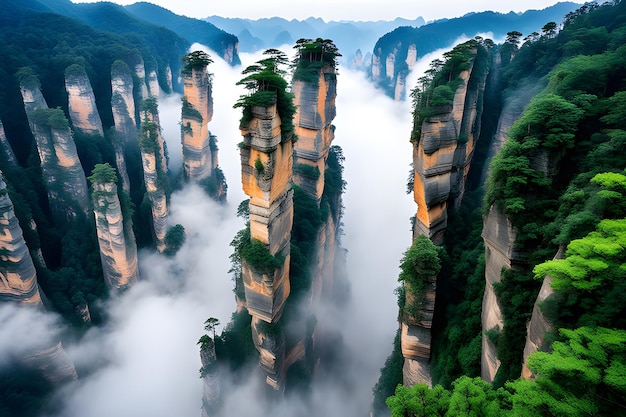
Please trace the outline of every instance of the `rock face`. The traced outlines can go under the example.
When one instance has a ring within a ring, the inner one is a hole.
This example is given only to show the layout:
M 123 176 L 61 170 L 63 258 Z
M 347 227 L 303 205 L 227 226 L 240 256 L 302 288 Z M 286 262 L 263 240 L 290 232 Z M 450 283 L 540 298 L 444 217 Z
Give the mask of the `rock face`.
M 294 145 L 294 182 L 310 195 L 316 199 L 319 204 L 324 188 L 324 173 L 329 149 L 334 138 L 334 127 L 331 123 L 336 115 L 335 101 L 336 97 L 336 74 L 333 66 L 325 66 L 320 72 L 317 84 L 298 80 L 293 83 L 292 90 L 295 96 L 294 102 L 298 108 L 294 118 L 295 132 L 299 139 Z
M 34 264 L 23 236 L 22 230 L 15 215 L 12 202 L 9 197 L 4 180 L 0 176 L 0 247 L 2 251 L 0 267 L 0 301 L 13 301 L 25 304 L 40 305 L 41 301 Z
M 544 315 L 539 306 L 555 292 L 551 285 L 553 277 L 545 276 L 533 308 L 532 315 L 527 327 L 527 337 L 523 353 L 522 378 L 529 379 L 533 377 L 533 374 L 528 367 L 528 357 L 533 353 L 539 350 L 543 347 L 545 336 L 548 332 L 554 330 L 554 327 L 548 318 Z M 563 259 L 565 247 L 561 247 L 553 259 Z
M 162 136 L 156 99 L 151 98 L 143 101 L 141 113 L 142 123 L 139 141 L 142 159 L 145 187 L 151 206 L 153 231 L 156 247 L 159 252 L 163 252 L 166 248 L 164 239 L 167 231 L 168 201 L 166 190 L 168 168 L 165 153 L 164 141 Z
M 112 180 L 116 178 L 114 169 L 107 165 L 97 165 L 94 174 L 90 178 L 92 182 L 92 198 L 101 260 L 105 281 L 109 290 L 118 291 L 123 290 L 134 283 L 138 278 L 137 248 L 131 222 L 124 219 L 118 195 L 117 184 Z M 98 174 L 98 168 L 107 170 L 107 175 Z
M 23 236 L 22 230 L 15 215 L 13 205 L 9 197 L 4 180 L 0 173 L 0 253 L 0 302 L 12 302 L 22 304 L 26 308 L 44 309 L 39 290 L 34 264 Z M 26 353 L 19 360 L 28 365 L 40 370 L 45 378 L 52 383 L 57 383 L 77 379 L 77 374 L 73 364 L 63 349 L 62 344 L 58 342 L 51 346 L 43 346 L 35 351 Z
M 503 330 L 503 319 L 500 307 L 493 287 L 494 283 L 501 283 L 501 275 L 503 268 L 510 269 L 523 265 L 525 258 L 523 254 L 515 249 L 515 242 L 517 234 L 511 222 L 502 211 L 493 205 L 483 220 L 483 230 L 482 235 L 485 245 L 485 277 L 486 283 L 482 306 L 482 343 L 481 376 L 485 381 L 492 382 L 500 364 L 496 354 L 496 347 L 487 339 L 485 332 L 494 328 Z
M 371 77 L 374 82 L 387 90 L 390 96 L 397 100 L 404 100 L 406 96 L 406 79 L 409 71 L 413 69 L 417 61 L 418 52 L 416 45 L 412 43 L 403 45 L 402 42 L 398 42 L 385 56 L 382 47 L 375 48 L 371 60 Z
M 61 109 L 48 109 L 37 85 L 21 83 L 21 90 L 31 131 L 36 141 L 42 171 L 45 182 L 52 213 L 56 221 L 61 222 L 69 221 L 79 215 L 86 215 L 89 205 L 86 180 L 78 156 L 72 133 L 67 120 Z
M 221 394 L 220 381 L 214 342 L 211 339 L 210 342 L 202 345 L 200 352 L 200 356 L 202 367 L 203 394 L 202 407 L 202 417 L 212 417 L 217 415 L 219 409 Z
M 137 140 L 137 125 L 135 113 L 135 103 L 133 93 L 134 84 L 132 74 L 127 64 L 120 60 L 113 62 L 111 73 L 112 94 L 111 101 L 111 106 L 114 122 L 114 132 L 111 136 L 111 140 L 116 156 L 116 164 L 118 172 L 122 180 L 122 188 L 128 192 L 130 191 L 130 183 L 127 171 L 125 156 L 126 143 Z
M 217 157 L 213 155 L 210 145 L 210 133 L 208 129 L 208 123 L 212 120 L 213 114 L 212 84 L 206 65 L 202 67 L 193 67 L 183 73 L 184 83 L 184 93 L 182 115 L 182 141 L 184 174 L 186 179 L 192 181 L 203 179 L 213 174 L 213 170 L 217 165 Z
M 436 277 L 429 278 L 422 292 L 420 307 L 416 315 L 416 318 L 404 317 L 401 322 L 401 350 L 404 358 L 403 373 L 403 385 L 410 386 L 420 383 L 424 383 L 432 387 L 432 382 L 430 366 L 431 344 L 431 330 L 435 306 L 436 286 Z M 406 294 L 406 304 L 414 304 L 414 296 L 407 287 Z
M 281 266 L 271 270 L 256 270 L 249 260 L 242 256 L 242 274 L 248 311 L 252 316 L 253 339 L 261 357 L 261 368 L 265 372 L 267 383 L 278 390 L 282 389 L 283 365 L 285 346 L 281 330 L 275 326 L 282 314 L 285 302 L 290 293 L 289 272 L 291 231 L 293 220 L 293 193 L 291 186 L 293 159 L 292 139 L 282 140 L 280 118 L 275 105 L 267 107 L 251 107 L 252 119 L 246 126 L 242 126 L 243 144 L 241 149 L 242 181 L 243 190 L 250 198 L 249 206 L 250 216 L 250 234 L 253 241 L 258 241 L 266 247 L 269 254 L 282 261 Z
M 483 71 L 478 74 L 473 74 L 473 61 L 469 69 L 460 73 L 461 82 L 455 93 L 452 106 L 444 106 L 434 109 L 436 113 L 422 122 L 420 140 L 413 146 L 414 188 L 414 197 L 417 207 L 415 234 L 425 234 L 436 244 L 443 243 L 443 234 L 447 225 L 447 215 L 448 199 L 452 200 L 454 206 L 459 207 L 465 188 L 465 183 L 476 142 L 480 132 L 480 120 L 482 112 L 482 95 L 487 74 Z M 467 88 L 473 76 L 478 78 L 474 88 Z
M 0 123 L 0 157 L 6 165 L 12 168 L 16 168 L 18 165 L 18 163 L 12 148 L 6 136 L 4 128 L 1 120 Z
M 77 65 L 72 65 L 66 69 L 65 78 L 65 84 L 68 95 L 68 105 L 70 118 L 73 127 L 75 131 L 80 131 L 87 134 L 104 136 L 101 119 L 97 109 L 91 84 L 84 69 Z

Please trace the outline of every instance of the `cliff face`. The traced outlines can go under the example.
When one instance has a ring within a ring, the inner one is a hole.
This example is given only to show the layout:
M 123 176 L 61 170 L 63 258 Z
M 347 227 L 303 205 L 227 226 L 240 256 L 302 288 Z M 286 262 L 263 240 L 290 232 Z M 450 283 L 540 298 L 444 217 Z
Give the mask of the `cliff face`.
M 101 260 L 105 282 L 110 290 L 122 290 L 131 285 L 138 279 L 138 272 L 137 251 L 132 224 L 124 219 L 117 192 L 117 185 L 112 181 L 103 180 L 91 176 L 92 180 L 92 198 Z
M 191 68 L 183 74 L 184 82 L 184 98 L 182 114 L 182 140 L 184 173 L 187 180 L 198 180 L 212 175 L 217 162 L 216 157 L 214 159 L 210 146 L 210 135 L 207 124 L 212 120 L 213 112 L 212 86 L 210 77 L 205 66 Z
M 460 73 L 461 82 L 455 93 L 452 106 L 438 108 L 433 116 L 426 118 L 422 124 L 420 138 L 413 148 L 414 184 L 414 198 L 418 207 L 417 212 L 415 233 L 427 235 L 435 244 L 443 243 L 443 234 L 447 225 L 447 208 L 449 199 L 453 200 L 456 207 L 460 204 L 464 191 L 466 178 L 480 130 L 480 119 L 482 112 L 482 97 L 487 73 L 473 74 L 473 62 L 469 69 Z M 472 76 L 479 77 L 473 88 L 468 88 Z
M 406 93 L 406 78 L 409 71 L 413 69 L 417 61 L 418 53 L 415 43 L 408 43 L 398 42 L 394 47 L 387 51 L 380 47 L 374 49 L 372 57 L 371 76 L 373 82 L 382 87 L 389 92 L 389 95 L 398 101 L 405 99 Z
M 111 76 L 112 93 L 111 102 L 111 106 L 114 122 L 114 133 L 111 140 L 115 153 L 117 170 L 122 180 L 122 188 L 128 192 L 130 191 L 130 182 L 126 168 L 125 151 L 127 142 L 136 140 L 137 136 L 137 126 L 135 112 L 135 105 L 133 93 L 133 78 L 129 68 L 123 61 L 115 61 L 112 67 Z
M 501 210 L 495 207 L 491 207 L 488 214 L 483 218 L 483 230 L 482 235 L 485 245 L 485 277 L 486 283 L 482 306 L 482 335 L 481 377 L 488 382 L 492 382 L 498 369 L 500 362 L 497 357 L 496 346 L 487 339 L 486 332 L 491 329 L 503 330 L 503 318 L 493 285 L 501 281 L 501 274 L 503 269 L 509 269 L 524 263 L 524 255 L 515 249 L 515 242 L 517 234 L 511 222 Z
M 289 294 L 289 265 L 290 241 L 293 218 L 293 208 L 291 184 L 293 159 L 291 141 L 281 142 L 281 122 L 275 105 L 268 107 L 252 107 L 253 118 L 248 125 L 242 128 L 244 139 L 241 154 L 243 191 L 250 197 L 250 223 L 251 239 L 256 239 L 266 245 L 270 254 L 274 256 L 278 255 L 284 258 L 283 267 L 268 273 L 258 273 L 243 259 L 245 292 L 250 314 L 270 323 L 275 323 L 280 317 L 284 303 Z
M 167 231 L 167 219 L 169 211 L 166 190 L 167 174 L 168 170 L 163 139 L 155 99 L 151 100 L 152 105 L 146 105 L 147 101 L 144 102 L 145 107 L 142 111 L 142 125 L 139 142 L 140 146 L 146 191 L 151 204 L 153 230 L 156 247 L 159 252 L 163 252 L 166 248 L 164 239 Z
M 48 109 L 41 93 L 36 86 L 21 84 L 21 90 L 31 130 L 36 141 L 42 171 L 53 215 L 57 221 L 68 221 L 79 215 L 86 215 L 89 206 L 86 181 L 68 122 L 61 109 Z
M 65 82 L 66 90 L 68 94 L 68 105 L 70 118 L 74 129 L 87 134 L 96 134 L 104 137 L 101 119 L 96 107 L 95 99 L 92 87 L 87 75 L 82 67 L 73 66 L 66 69 Z
M 294 182 L 319 202 L 324 188 L 324 173 L 329 149 L 334 138 L 334 128 L 331 124 L 336 114 L 335 100 L 336 96 L 336 74 L 334 68 L 326 66 L 320 72 L 317 84 L 298 80 L 294 81 L 292 89 L 295 96 L 294 102 L 298 109 L 294 118 L 295 132 L 299 140 L 294 144 Z
M 2 251 L 0 267 L 0 301 L 13 301 L 25 304 L 41 305 L 41 299 L 37 282 L 35 268 L 20 226 L 14 212 L 13 205 L 9 197 L 4 180 L 0 176 L 0 247 Z
M 200 356 L 202 367 L 203 395 L 202 406 L 202 417 L 211 417 L 218 414 L 221 391 L 219 377 L 219 369 L 217 365 L 217 361 L 214 341 L 210 339 L 210 342 L 202 345 L 200 352 Z
M 431 330 L 435 306 L 436 286 L 436 277 L 430 277 L 422 290 L 420 307 L 416 315 L 420 319 L 414 319 L 406 318 L 401 321 L 401 350 L 404 358 L 403 371 L 403 385 L 410 386 L 420 383 L 424 383 L 431 387 L 432 385 L 430 365 L 431 345 Z M 414 295 L 407 288 L 406 295 L 406 304 L 414 304 Z
M 16 168 L 18 165 L 18 163 L 12 148 L 6 136 L 4 128 L 2 121 L 0 121 L 0 156 L 5 164 L 11 168 Z
M 0 253 L 0 302 L 13 302 L 21 304 L 28 308 L 36 308 L 43 309 L 34 264 L 23 236 L 22 230 L 15 215 L 13 205 L 9 197 L 4 180 L 0 173 Z M 24 357 L 18 358 L 22 362 L 39 370 L 48 381 L 55 383 L 77 379 L 77 373 L 73 364 L 65 352 L 60 342 L 50 346 L 42 346 L 34 351 L 24 353 Z
M 268 384 L 277 390 L 282 389 L 283 367 L 285 352 L 285 345 L 281 330 L 275 325 L 281 317 L 286 300 L 290 292 L 289 272 L 291 231 L 293 220 L 293 192 L 291 188 L 292 169 L 293 161 L 291 140 L 281 142 L 281 121 L 276 109 L 276 104 L 269 107 L 252 107 L 252 119 L 246 126 L 242 126 L 243 144 L 241 149 L 242 181 L 243 190 L 249 196 L 250 228 L 251 240 L 261 242 L 267 249 L 271 255 L 282 261 L 279 267 L 268 270 L 257 270 L 251 261 L 242 256 L 242 273 L 246 300 L 248 311 L 252 316 L 253 340 L 260 355 L 260 363 Z

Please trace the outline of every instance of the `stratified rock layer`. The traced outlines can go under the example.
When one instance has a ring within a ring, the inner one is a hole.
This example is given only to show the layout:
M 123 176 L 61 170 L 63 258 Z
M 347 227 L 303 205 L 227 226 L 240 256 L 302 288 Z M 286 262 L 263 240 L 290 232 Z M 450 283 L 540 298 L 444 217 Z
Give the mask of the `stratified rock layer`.
M 413 148 L 414 182 L 414 198 L 418 207 L 416 217 L 416 234 L 425 234 L 436 244 L 443 244 L 443 234 L 447 225 L 447 206 L 450 198 L 458 208 L 464 194 L 466 177 L 468 173 L 476 141 L 480 132 L 480 120 L 482 112 L 482 93 L 486 79 L 487 73 L 473 74 L 473 60 L 469 69 L 461 72 L 459 75 L 461 82 L 455 93 L 452 106 L 444 106 L 434 109 L 436 113 L 422 122 L 420 139 Z M 479 77 L 473 89 L 467 89 L 472 76 Z
M 524 255 L 515 249 L 515 242 L 517 234 L 511 222 L 499 208 L 492 206 L 487 214 L 483 219 L 483 230 L 482 235 L 485 245 L 485 277 L 486 283 L 482 306 L 482 342 L 481 377 L 488 382 L 492 382 L 500 364 L 495 347 L 486 336 L 486 332 L 491 329 L 503 329 L 503 316 L 494 289 L 494 284 L 501 282 L 501 274 L 503 269 L 510 269 L 523 262 Z
M 242 275 L 248 312 L 252 315 L 252 326 L 253 340 L 260 355 L 260 365 L 270 386 L 280 392 L 283 388 L 285 344 L 280 327 L 276 323 L 280 320 L 286 300 L 290 292 L 289 272 L 291 231 L 293 220 L 293 192 L 291 188 L 293 157 L 292 143 L 290 139 L 282 142 L 281 121 L 275 105 L 268 107 L 252 107 L 252 120 L 245 126 L 241 127 L 244 140 L 241 150 L 242 184 L 244 192 L 250 196 L 249 206 L 251 239 L 259 241 L 265 246 L 271 255 L 283 260 L 281 266 L 270 271 L 258 271 L 242 256 Z
M 167 230 L 167 220 L 169 212 L 167 195 L 165 187 L 165 183 L 167 180 L 167 163 L 165 155 L 165 148 L 160 125 L 158 111 L 156 105 L 156 100 L 153 105 L 146 108 L 142 113 L 142 124 L 140 142 L 144 179 L 147 194 L 151 204 L 152 222 L 155 243 L 158 251 L 162 252 L 166 249 L 165 242 L 165 237 Z
M 78 66 L 72 66 L 66 71 L 65 80 L 65 85 L 68 96 L 68 106 L 70 118 L 73 127 L 75 131 L 80 131 L 87 134 L 96 134 L 102 136 L 104 135 L 100 116 L 97 110 L 94 93 L 88 77 L 83 68 L 78 68 Z
M 9 197 L 4 180 L 0 177 L 0 261 L 0 301 L 13 301 L 21 303 L 37 305 L 42 303 L 37 282 L 35 268 L 30 253 L 23 236 L 22 230 L 15 215 L 13 205 Z
M 105 281 L 109 290 L 122 290 L 133 284 L 138 278 L 137 249 L 131 222 L 124 220 L 117 192 L 117 185 L 113 182 L 101 182 L 95 179 L 92 184 L 92 195 L 97 233 L 101 260 Z
M 87 190 L 87 184 L 68 122 L 61 109 L 48 109 L 37 83 L 21 84 L 21 91 L 31 131 L 36 141 L 39 158 L 52 213 L 57 222 L 64 222 L 69 221 L 80 215 L 87 215 L 89 204 Z
M 130 183 L 126 166 L 125 152 L 126 148 L 126 143 L 137 141 L 137 125 L 135 113 L 135 103 L 133 93 L 134 84 L 132 74 L 127 64 L 121 61 L 115 61 L 112 67 L 111 76 L 112 93 L 111 100 L 111 107 L 114 123 L 114 130 L 111 135 L 111 140 L 115 153 L 117 170 L 122 180 L 122 186 L 125 191 L 130 192 Z
M 203 384 L 202 417 L 212 417 L 217 415 L 219 409 L 221 394 L 219 368 L 217 362 L 215 347 L 213 339 L 207 344 L 201 347 L 200 356 L 203 372 L 202 378 Z
M 182 134 L 183 162 L 185 178 L 192 181 L 201 179 L 212 175 L 214 167 L 218 164 L 213 158 L 210 146 L 210 133 L 208 129 L 208 123 L 212 120 L 213 114 L 212 83 L 206 67 L 194 67 L 183 74 L 184 80 L 184 99 L 182 115 Z
M 326 65 L 320 72 L 317 84 L 298 80 L 293 83 L 292 90 L 295 96 L 294 102 L 297 108 L 294 120 L 295 130 L 298 140 L 294 145 L 294 182 L 319 202 L 324 189 L 324 175 L 329 149 L 334 138 L 334 128 L 331 124 L 336 114 L 335 100 L 336 96 L 336 74 L 334 68 Z M 312 175 L 311 171 L 320 175 Z
M 36 308 L 44 310 L 38 286 L 34 264 L 23 236 L 23 232 L 15 215 L 13 205 L 9 197 L 4 180 L 0 173 L 0 298 L 0 302 L 12 302 L 21 304 L 26 308 Z M 64 350 L 61 343 L 57 342 L 50 346 L 42 346 L 34 351 L 25 352 L 23 357 L 17 358 L 28 366 L 38 369 L 46 379 L 52 383 L 57 383 L 77 379 L 77 374 L 74 366 Z

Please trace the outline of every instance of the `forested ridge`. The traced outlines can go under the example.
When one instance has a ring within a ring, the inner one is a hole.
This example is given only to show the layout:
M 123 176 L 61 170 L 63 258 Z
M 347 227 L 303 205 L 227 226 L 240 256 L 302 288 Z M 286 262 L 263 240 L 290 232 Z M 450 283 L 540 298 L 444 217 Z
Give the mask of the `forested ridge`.
M 445 236 L 445 252 L 439 256 L 443 266 L 439 278 L 432 361 L 433 389 L 421 384 L 410 387 L 399 386 L 387 401 L 393 416 L 520 415 L 623 415 L 626 411 L 626 325 L 624 321 L 626 273 L 626 238 L 624 224 L 626 204 L 626 114 L 625 110 L 626 70 L 626 4 L 617 1 L 600 5 L 592 2 L 565 16 L 561 29 L 556 22 L 547 22 L 540 33 L 509 32 L 505 43 L 494 48 L 493 53 L 499 54 L 498 82 L 487 87 L 496 90 L 497 99 L 486 103 L 482 122 L 493 126 L 493 112 L 499 113 L 507 103 L 532 97 L 519 118 L 508 131 L 508 139 L 491 164 L 487 184 L 471 189 L 459 210 L 449 210 L 450 220 Z M 484 284 L 484 250 L 480 236 L 484 218 L 494 209 L 505 213 L 516 233 L 515 249 L 522 259 L 510 269 L 503 269 L 500 283 L 493 284 L 504 319 L 504 328 L 487 329 L 486 339 L 496 346 L 500 365 L 492 385 L 480 379 L 481 329 L 481 306 Z M 533 378 L 521 380 L 522 356 L 533 306 L 545 276 L 551 277 L 554 293 L 538 306 L 555 330 L 546 335 L 541 349 L 527 360 Z M 401 382 L 402 357 L 397 347 L 382 371 L 382 376 L 374 390 L 378 406 L 393 385 Z M 416 130 L 420 128 L 420 114 L 429 116 L 419 99 L 424 90 L 418 87 L 413 96 L 416 101 Z M 441 63 L 432 67 L 443 73 Z M 419 139 L 419 132 L 414 132 L 411 140 Z

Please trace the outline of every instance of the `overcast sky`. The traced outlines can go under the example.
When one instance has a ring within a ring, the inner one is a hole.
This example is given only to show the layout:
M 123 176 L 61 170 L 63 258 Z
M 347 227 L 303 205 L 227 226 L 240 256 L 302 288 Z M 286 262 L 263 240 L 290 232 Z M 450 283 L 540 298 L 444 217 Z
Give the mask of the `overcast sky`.
M 305 19 L 309 17 L 320 17 L 327 21 L 332 20 L 392 20 L 398 17 L 414 19 L 420 16 L 427 20 L 455 17 L 471 12 L 478 12 L 488 10 L 503 12 L 516 11 L 524 11 L 530 9 L 542 9 L 558 2 L 554 0 L 480 0 L 476 1 L 458 0 L 438 0 L 429 2 L 416 0 L 343 0 L 339 3 L 335 0 L 267 0 L 263 1 L 253 0 L 151 0 L 150 2 L 166 8 L 177 14 L 198 18 L 203 18 L 214 15 L 225 17 L 233 17 L 257 19 L 278 16 L 289 19 Z M 114 0 L 115 3 L 126 5 L 135 3 L 135 0 Z M 83 2 L 94 2 L 98 0 L 71 0 L 76 3 Z M 576 3 L 585 3 L 581 0 L 572 0 Z

